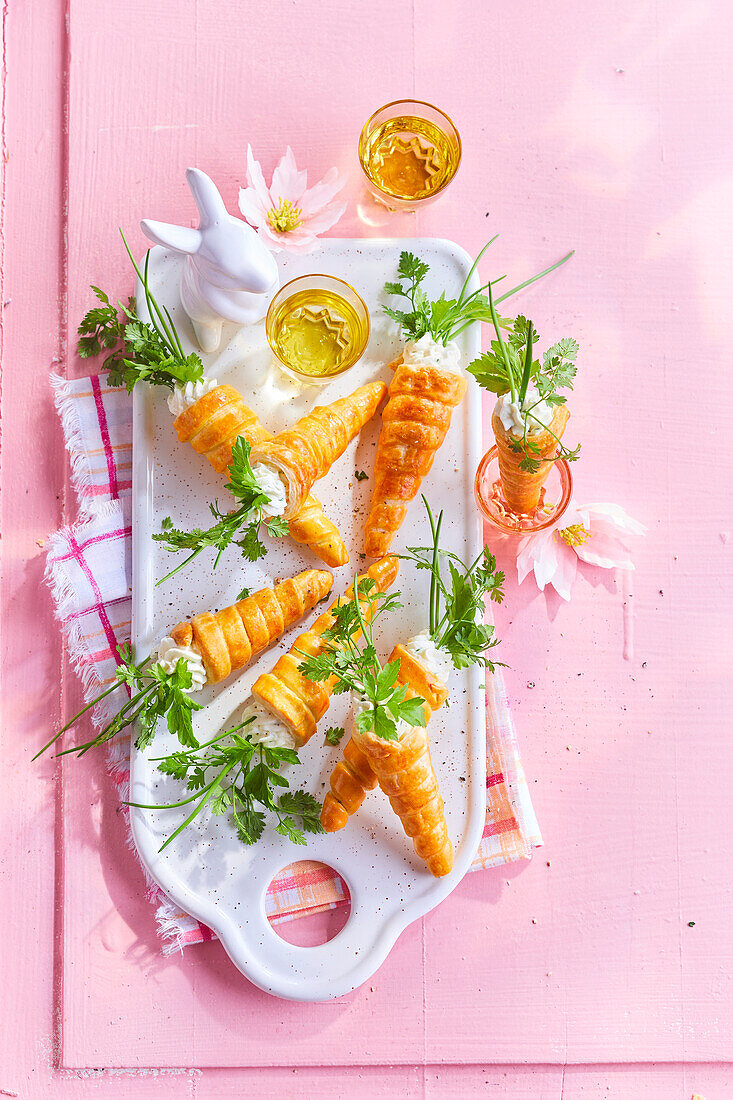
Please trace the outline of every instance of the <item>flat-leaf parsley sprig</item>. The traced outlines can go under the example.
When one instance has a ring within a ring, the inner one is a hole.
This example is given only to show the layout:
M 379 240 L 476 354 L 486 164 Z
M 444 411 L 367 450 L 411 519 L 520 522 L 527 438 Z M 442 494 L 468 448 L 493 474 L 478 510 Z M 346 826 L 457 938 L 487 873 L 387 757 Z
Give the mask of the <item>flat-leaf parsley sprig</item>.
M 532 321 L 520 314 L 511 322 L 502 321 L 496 314 L 492 293 L 489 288 L 489 300 L 495 334 L 489 350 L 473 361 L 467 369 L 482 387 L 500 396 L 508 393 L 521 412 L 523 423 L 523 435 L 510 439 L 511 449 L 524 453 L 520 468 L 528 472 L 536 472 L 539 467 L 538 455 L 541 451 L 531 434 L 544 430 L 556 439 L 558 446 L 553 460 L 561 458 L 571 462 L 579 458 L 580 446 L 569 449 L 536 414 L 535 409 L 543 402 L 552 409 L 566 403 L 566 398 L 558 392 L 561 388 L 572 390 L 577 371 L 576 359 L 580 347 L 573 338 L 564 338 L 546 350 L 541 360 L 534 358 L 534 346 L 539 338 Z M 538 396 L 526 404 L 530 384 Z M 502 335 L 501 328 L 507 328 L 507 340 Z
M 418 569 L 430 571 L 429 634 L 434 644 L 448 653 L 456 670 L 480 663 L 493 672 L 498 662 L 491 661 L 486 653 L 499 643 L 493 626 L 483 622 L 486 597 L 495 602 L 502 602 L 504 573 L 496 569 L 496 559 L 485 548 L 468 567 L 457 555 L 440 547 L 439 543 L 443 512 L 434 517 L 427 500 L 423 495 L 432 534 L 432 545 L 428 547 L 409 547 L 402 557 L 412 562 Z M 447 563 L 447 576 L 443 566 Z
M 217 523 L 205 530 L 198 528 L 187 531 L 176 529 L 170 516 L 162 521 L 162 531 L 151 536 L 171 553 L 187 550 L 191 551 L 184 560 L 156 583 L 156 587 L 183 569 L 206 548 L 213 547 L 218 551 L 212 568 L 216 568 L 224 551 L 232 544 L 238 546 L 247 561 L 254 562 L 266 555 L 267 549 L 259 537 L 263 508 L 271 500 L 256 481 L 250 462 L 250 443 L 240 435 L 233 447 L 227 486 L 239 504 L 238 508 L 230 512 L 221 512 L 217 502 L 208 506 Z M 289 533 L 289 526 L 282 517 L 273 517 L 264 524 L 272 537 L 282 537 Z
M 299 666 L 302 675 L 314 681 L 323 681 L 335 677 L 334 694 L 352 691 L 369 705 L 356 716 L 356 724 L 363 733 L 372 732 L 386 740 L 399 740 L 401 722 L 411 726 L 425 726 L 424 699 L 419 697 L 407 698 L 407 687 L 397 683 L 400 665 L 397 660 L 383 666 L 377 655 L 373 636 L 374 623 L 384 614 L 402 607 L 398 592 L 380 593 L 373 578 L 365 577 L 354 582 L 352 599 L 344 602 L 335 610 L 333 623 L 320 637 L 326 648 L 316 656 L 305 655 Z M 361 607 L 366 603 L 366 614 Z
M 405 340 L 414 341 L 425 335 L 431 335 L 436 342 L 446 345 L 474 322 L 490 322 L 492 315 L 489 301 L 483 292 L 503 280 L 502 276 L 469 293 L 467 288 L 480 261 L 491 244 L 498 238 L 496 234 L 482 249 L 473 264 L 456 299 L 446 299 L 444 292 L 435 300 L 430 300 L 422 285 L 430 266 L 408 251 L 401 252 L 398 268 L 398 280 L 385 283 L 385 294 L 401 296 L 405 301 L 402 309 L 384 306 L 384 312 L 399 325 Z M 496 304 L 507 299 L 564 264 L 575 253 L 571 251 L 549 267 L 514 287 L 496 300 Z
M 239 839 L 244 845 L 253 845 L 261 836 L 266 824 L 265 810 L 274 813 L 277 819 L 276 832 L 299 845 L 306 845 L 306 834 L 322 833 L 323 829 L 320 823 L 321 804 L 305 790 L 290 791 L 288 780 L 279 773 L 283 764 L 297 764 L 299 759 L 296 750 L 254 743 L 240 732 L 255 719 L 249 718 L 242 723 L 225 731 L 199 746 L 153 759 L 161 772 L 184 782 L 191 795 L 174 803 L 152 805 L 130 802 L 130 806 L 153 810 L 172 809 L 195 803 L 191 812 L 160 847 L 161 852 L 208 807 L 215 816 L 230 814 Z M 279 795 L 275 795 L 276 788 L 286 788 Z
M 89 310 L 79 325 L 78 353 L 83 358 L 95 357 L 104 350 L 110 352 L 104 360 L 103 367 L 109 370 L 108 383 L 116 387 L 125 386 L 130 393 L 139 380 L 172 389 L 177 385 L 200 382 L 205 374 L 200 356 L 194 353 L 186 355 L 169 311 L 158 303 L 150 289 L 148 277 L 149 250 L 142 271 L 138 268 L 122 231 L 120 231 L 124 245 L 144 292 L 150 321 L 145 323 L 138 315 L 134 298 L 129 299 L 126 306 L 121 302 L 113 303 L 107 294 L 95 285 L 91 287 L 101 304 Z
M 97 735 L 88 742 L 72 746 L 58 753 L 59 756 L 75 753 L 81 756 L 91 749 L 109 741 L 119 733 L 137 722 L 140 728 L 135 743 L 141 750 L 152 741 L 158 721 L 165 717 L 168 729 L 185 746 L 198 746 L 192 725 L 192 713 L 202 707 L 188 695 L 193 686 L 192 673 L 185 658 L 179 658 L 173 671 L 167 671 L 152 655 L 138 664 L 134 661 L 130 645 L 123 645 L 117 648 L 121 662 L 116 669 L 113 683 L 79 711 L 68 723 L 61 728 L 33 758 L 35 760 L 50 747 L 88 711 L 123 685 L 129 690 L 130 697 Z

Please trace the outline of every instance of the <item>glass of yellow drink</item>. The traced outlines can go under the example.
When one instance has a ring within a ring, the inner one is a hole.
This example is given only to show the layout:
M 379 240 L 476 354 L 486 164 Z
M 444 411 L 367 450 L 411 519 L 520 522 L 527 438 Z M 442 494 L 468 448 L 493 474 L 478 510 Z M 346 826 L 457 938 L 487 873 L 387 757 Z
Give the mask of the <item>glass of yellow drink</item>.
M 428 103 L 419 101 L 399 100 L 386 105 L 372 115 L 363 127 L 359 140 L 359 160 L 370 190 L 375 197 L 391 209 L 412 209 L 435 199 L 448 185 L 457 171 L 461 157 L 461 140 L 455 125 L 445 113 Z
M 271 348 L 285 372 L 299 381 L 314 384 L 324 384 L 352 367 L 363 354 L 369 338 L 370 322 L 366 305 L 354 288 L 344 281 L 329 275 L 315 273 L 296 278 L 282 287 L 270 304 L 266 319 L 266 335 Z

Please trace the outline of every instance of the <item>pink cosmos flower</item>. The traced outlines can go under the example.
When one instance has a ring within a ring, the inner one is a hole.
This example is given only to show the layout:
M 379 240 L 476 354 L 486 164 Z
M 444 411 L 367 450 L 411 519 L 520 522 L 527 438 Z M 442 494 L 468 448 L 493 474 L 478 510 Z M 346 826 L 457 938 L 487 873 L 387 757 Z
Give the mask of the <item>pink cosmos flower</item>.
M 345 184 L 345 177 L 340 177 L 336 167 L 331 168 L 322 180 L 307 190 L 307 170 L 299 171 L 290 146 L 274 170 L 269 190 L 266 184 L 260 163 L 254 159 L 251 146 L 247 146 L 247 187 L 239 190 L 239 207 L 242 214 L 273 251 L 285 250 L 304 253 L 312 252 L 319 247 L 317 236 L 334 226 L 346 210 L 346 203 L 333 201 L 335 196 Z
M 579 560 L 603 568 L 617 568 L 634 569 L 626 540 L 629 535 L 644 535 L 646 528 L 627 514 L 620 506 L 613 504 L 592 504 L 577 506 L 571 504 L 556 524 L 542 531 L 524 537 L 519 543 L 517 558 L 518 579 L 520 584 L 533 570 L 536 583 L 541 591 L 550 583 L 564 600 L 569 600 L 571 587 L 576 575 Z

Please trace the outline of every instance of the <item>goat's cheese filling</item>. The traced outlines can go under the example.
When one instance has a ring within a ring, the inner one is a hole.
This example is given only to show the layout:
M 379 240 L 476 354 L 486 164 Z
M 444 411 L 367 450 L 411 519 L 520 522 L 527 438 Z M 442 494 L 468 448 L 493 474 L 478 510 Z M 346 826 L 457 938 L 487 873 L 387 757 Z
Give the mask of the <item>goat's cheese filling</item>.
M 546 401 L 540 400 L 538 391 L 533 385 L 529 385 L 524 399 L 521 403 L 517 401 L 512 401 L 510 392 L 499 397 L 496 406 L 496 412 L 506 432 L 518 437 L 523 437 L 525 429 L 525 416 L 527 412 L 532 410 L 527 422 L 527 434 L 531 435 L 542 431 L 551 425 L 554 415 L 554 410 Z
M 173 673 L 179 660 L 184 659 L 187 663 L 193 682 L 191 688 L 185 690 L 189 693 L 202 689 L 208 680 L 201 655 L 197 649 L 189 646 L 180 646 L 170 636 L 166 636 L 160 642 L 157 648 L 156 662 L 168 673 Z
M 446 346 L 435 340 L 431 334 L 427 333 L 414 341 L 408 341 L 405 345 L 403 352 L 403 361 L 406 365 L 417 366 L 430 366 L 460 374 L 462 370 L 460 351 L 458 345 L 453 341 L 449 341 Z
M 270 500 L 262 509 L 262 518 L 266 520 L 275 517 L 281 516 L 285 510 L 287 503 L 287 491 L 286 486 L 278 470 L 267 462 L 255 462 L 252 466 L 252 472 L 262 492 L 268 495 Z
M 173 416 L 177 417 L 189 408 L 205 394 L 216 388 L 218 384 L 217 379 L 209 379 L 205 378 L 196 382 L 187 382 L 184 386 L 176 385 L 167 399 L 168 408 Z
M 253 719 L 240 733 L 255 744 L 262 744 L 271 748 L 282 748 L 295 749 L 296 745 L 294 735 L 282 722 L 269 712 L 257 701 L 257 700 L 251 699 L 243 706 L 240 718 L 241 722 Z
M 427 630 L 418 633 L 407 641 L 404 648 L 421 662 L 429 672 L 436 676 L 443 684 L 447 684 L 450 675 L 454 667 L 450 655 L 443 649 L 437 646 Z

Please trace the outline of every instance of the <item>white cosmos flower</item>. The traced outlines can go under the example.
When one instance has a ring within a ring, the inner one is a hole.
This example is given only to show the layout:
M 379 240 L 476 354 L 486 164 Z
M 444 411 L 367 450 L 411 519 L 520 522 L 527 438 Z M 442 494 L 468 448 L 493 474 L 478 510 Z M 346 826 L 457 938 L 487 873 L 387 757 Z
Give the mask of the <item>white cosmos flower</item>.
M 645 534 L 646 528 L 631 517 L 619 505 L 598 503 L 581 506 L 571 504 L 555 525 L 525 537 L 519 542 L 517 558 L 518 580 L 521 584 L 532 571 L 540 591 L 549 583 L 563 599 L 569 600 L 571 587 L 576 575 L 579 560 L 598 567 L 634 569 L 628 546 L 628 536 Z

